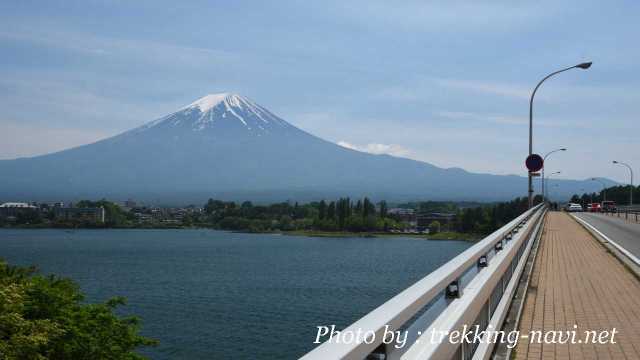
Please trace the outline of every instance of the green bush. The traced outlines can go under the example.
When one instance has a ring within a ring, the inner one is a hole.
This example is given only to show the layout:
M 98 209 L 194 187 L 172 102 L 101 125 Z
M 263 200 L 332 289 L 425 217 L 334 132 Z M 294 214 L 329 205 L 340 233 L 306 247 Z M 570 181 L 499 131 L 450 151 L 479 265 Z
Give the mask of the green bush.
M 429 230 L 429 234 L 434 234 L 439 233 L 441 229 L 441 225 L 439 221 L 438 221 L 435 220 L 430 223 L 428 228 Z
M 124 304 L 124 298 L 113 298 L 102 304 L 83 304 L 84 297 L 77 284 L 70 279 L 38 275 L 35 269 L 10 266 L 0 260 L 0 358 L 10 360 L 51 359 L 72 359 L 77 360 L 92 359 L 145 359 L 133 351 L 139 347 L 156 345 L 156 341 L 139 335 L 139 320 L 135 317 L 118 317 L 113 312 L 116 307 Z

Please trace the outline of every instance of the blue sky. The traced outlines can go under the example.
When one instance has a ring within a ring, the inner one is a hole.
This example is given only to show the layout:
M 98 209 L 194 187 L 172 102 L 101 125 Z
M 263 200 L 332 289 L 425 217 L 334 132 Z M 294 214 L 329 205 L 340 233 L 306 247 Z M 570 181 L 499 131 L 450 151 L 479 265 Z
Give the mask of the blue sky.
M 585 61 L 594 61 L 592 69 L 568 71 L 544 84 L 536 97 L 534 150 L 541 153 L 563 146 L 570 150 L 556 155 L 547 163 L 547 171 L 561 170 L 563 179 L 605 176 L 622 182 L 628 179 L 627 169 L 610 164 L 612 159 L 629 162 L 640 170 L 638 107 L 640 100 L 640 28 L 637 24 L 640 2 L 634 1 L 338 1 L 90 1 L 19 1 L 0 2 L 0 159 L 47 153 L 110 136 L 163 116 L 208 93 L 235 92 L 247 96 L 297 126 L 330 141 L 373 152 L 385 152 L 422 160 L 444 167 L 460 167 L 477 172 L 524 175 L 523 162 L 527 149 L 528 95 L 539 79 L 549 72 Z

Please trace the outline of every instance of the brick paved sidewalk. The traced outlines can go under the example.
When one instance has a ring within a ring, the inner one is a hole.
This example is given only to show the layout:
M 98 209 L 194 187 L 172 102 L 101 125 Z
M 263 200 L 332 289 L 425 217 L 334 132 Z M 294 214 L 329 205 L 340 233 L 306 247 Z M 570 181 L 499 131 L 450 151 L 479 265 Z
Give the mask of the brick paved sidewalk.
M 545 221 L 545 230 L 542 237 L 519 326 L 520 333 L 526 335 L 533 330 L 574 330 L 574 324 L 578 326 L 576 339 L 583 339 L 585 330 L 611 330 L 616 327 L 615 344 L 530 344 L 526 338 L 521 338 L 515 350 L 515 359 L 640 359 L 640 282 L 615 258 L 586 231 L 564 212 L 549 212 Z

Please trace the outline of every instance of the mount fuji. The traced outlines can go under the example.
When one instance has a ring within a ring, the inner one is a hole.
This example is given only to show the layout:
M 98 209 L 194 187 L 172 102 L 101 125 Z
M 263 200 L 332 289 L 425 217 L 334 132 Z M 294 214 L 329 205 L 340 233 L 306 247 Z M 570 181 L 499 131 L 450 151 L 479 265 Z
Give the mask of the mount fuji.
M 132 198 L 160 204 L 181 203 L 200 203 L 210 197 L 239 200 L 276 201 L 291 199 L 304 201 L 337 196 L 368 196 L 379 199 L 396 200 L 422 199 L 445 200 L 503 200 L 525 195 L 526 177 L 470 173 L 458 168 L 443 169 L 424 162 L 384 155 L 375 155 L 346 148 L 324 140 L 299 129 L 243 96 L 225 93 L 208 95 L 171 114 L 124 133 L 90 144 L 42 156 L 0 161 L 0 200 L 35 200 L 44 201 L 106 198 L 115 200 Z M 599 191 L 599 185 L 593 182 L 565 180 L 561 190 L 565 196 L 583 188 L 587 191 Z

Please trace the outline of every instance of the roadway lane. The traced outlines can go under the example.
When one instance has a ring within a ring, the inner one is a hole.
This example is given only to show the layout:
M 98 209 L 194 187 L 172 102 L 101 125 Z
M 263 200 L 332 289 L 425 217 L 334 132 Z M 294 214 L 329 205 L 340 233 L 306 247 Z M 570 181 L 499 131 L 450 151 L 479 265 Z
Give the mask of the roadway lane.
M 640 258 L 640 224 L 637 223 L 627 222 L 622 218 L 613 217 L 595 213 L 573 213 L 593 226 L 601 232 L 619 245 L 624 248 L 635 256 Z

